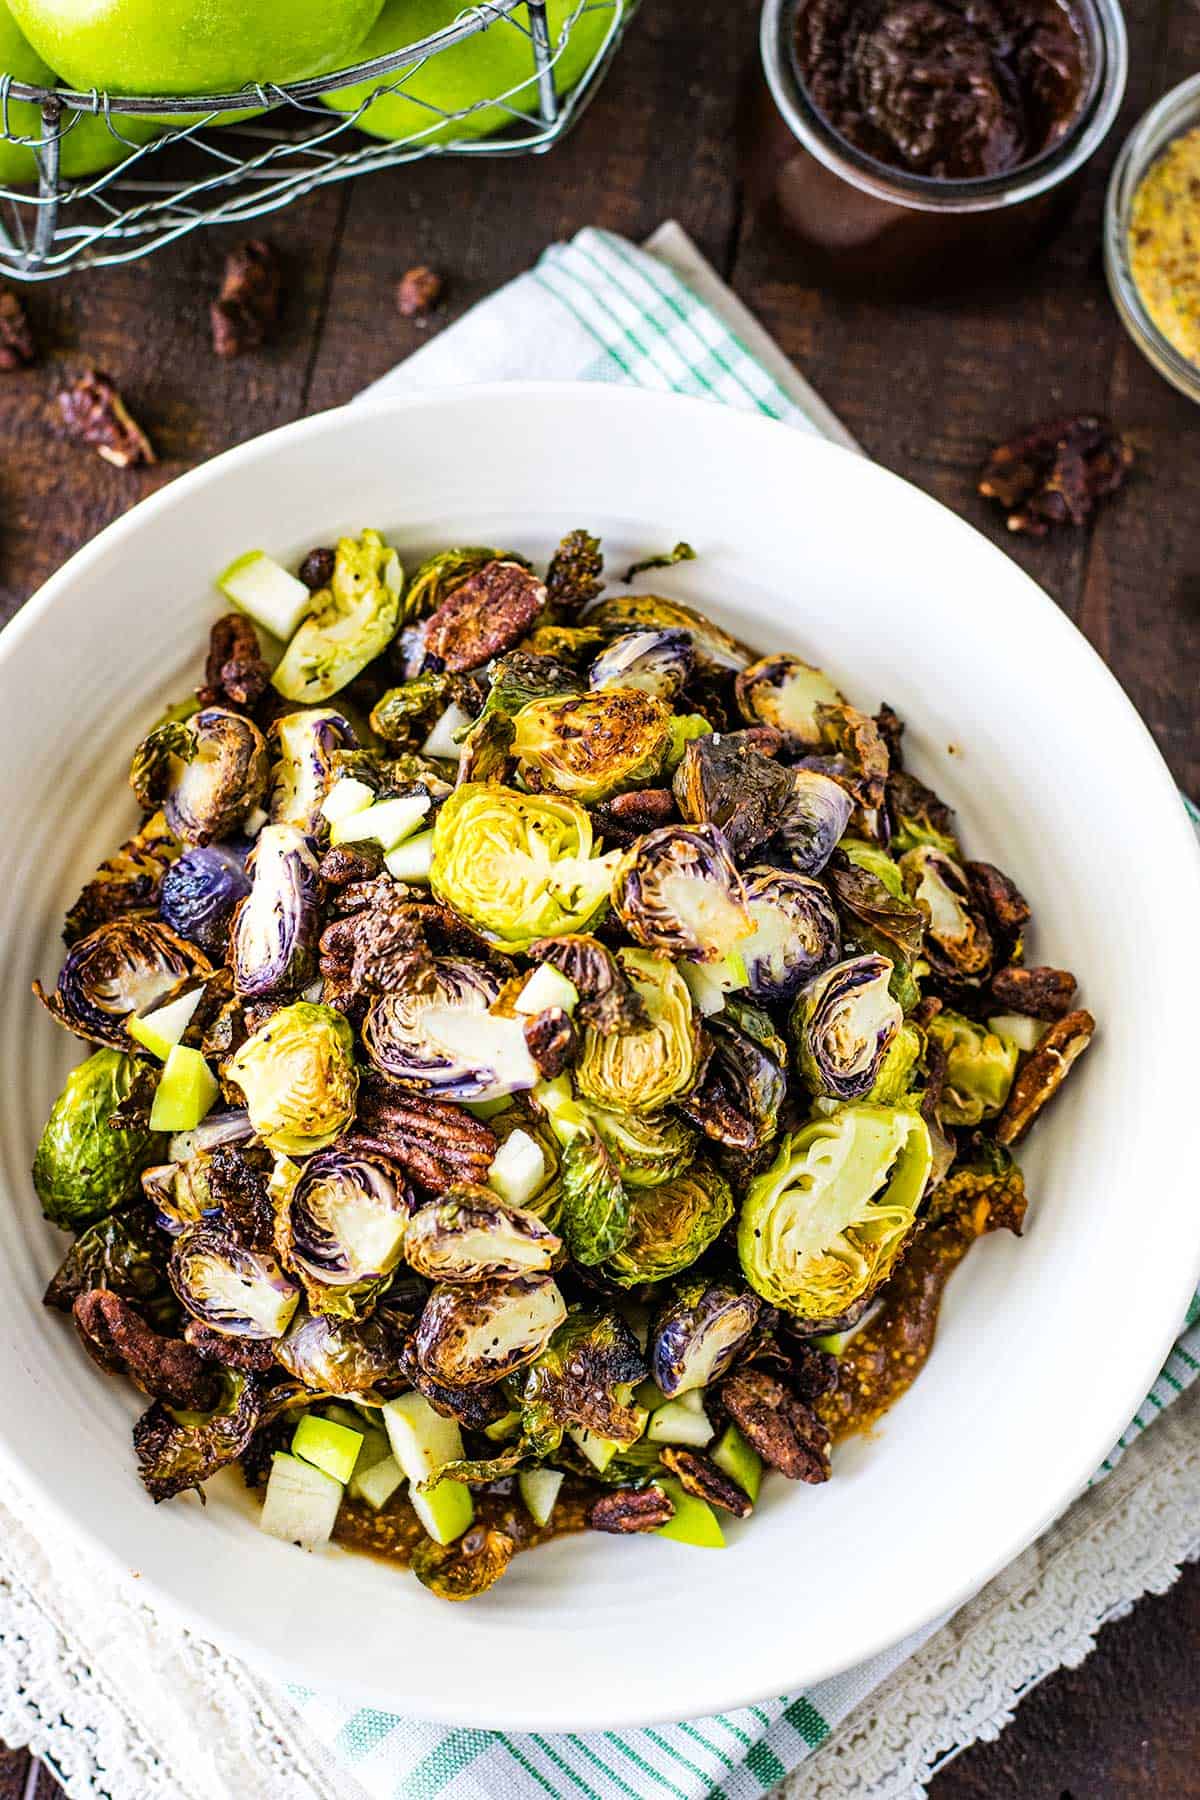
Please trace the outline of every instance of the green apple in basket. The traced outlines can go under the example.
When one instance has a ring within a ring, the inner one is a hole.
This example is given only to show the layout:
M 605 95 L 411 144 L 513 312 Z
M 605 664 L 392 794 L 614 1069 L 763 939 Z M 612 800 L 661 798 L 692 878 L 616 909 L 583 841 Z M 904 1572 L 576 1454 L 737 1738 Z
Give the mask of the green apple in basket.
M 463 120 L 438 125 L 439 113 L 459 113 L 495 95 L 507 94 L 507 105 L 528 113 L 536 113 L 537 95 L 533 55 L 524 8 L 518 7 L 513 22 L 499 17 L 486 29 L 431 57 L 397 92 L 377 99 L 356 122 L 366 134 L 391 141 L 416 137 L 423 143 L 489 135 L 514 122 L 502 106 L 482 106 Z M 376 24 L 356 53 L 356 60 L 366 60 L 420 40 L 451 24 L 460 12 L 454 0 L 388 0 Z M 611 4 L 597 4 L 581 12 L 553 69 L 560 97 L 587 71 L 614 17 Z M 375 80 L 330 91 L 321 97 L 332 110 L 354 113 L 378 88 L 399 77 L 400 71 Z M 552 51 L 565 23 L 576 10 L 579 0 L 549 0 L 547 11 Z
M 129 155 L 132 146 L 149 141 L 160 129 L 148 121 L 125 118 L 115 122 L 128 143 L 119 142 L 102 118 L 81 117 L 64 133 L 60 151 L 60 168 L 63 175 L 77 179 L 111 168 Z M 30 85 L 55 86 L 59 78 L 23 36 L 6 5 L 0 0 L 0 71 Z M 34 151 L 0 137 L 0 186 L 37 185 L 38 168 Z M 39 137 L 41 128 L 39 108 L 31 102 L 8 101 L 7 120 L 9 136 Z

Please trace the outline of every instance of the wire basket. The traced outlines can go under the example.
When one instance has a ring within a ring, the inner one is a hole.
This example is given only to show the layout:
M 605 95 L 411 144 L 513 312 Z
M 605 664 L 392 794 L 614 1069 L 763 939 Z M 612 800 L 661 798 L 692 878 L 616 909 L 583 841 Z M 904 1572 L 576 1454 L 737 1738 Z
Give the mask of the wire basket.
M 72 270 L 133 261 L 201 226 L 247 222 L 272 213 L 321 186 L 432 155 L 509 156 L 545 153 L 569 130 L 596 91 L 638 0 L 580 0 L 552 38 L 544 0 L 478 0 L 437 33 L 347 69 L 284 85 L 262 84 L 229 94 L 121 97 L 39 87 L 0 74 L 0 141 L 30 149 L 37 159 L 38 187 L 0 187 L 0 274 L 26 282 L 53 280 Z M 413 79 L 437 55 L 482 31 L 520 33 L 531 72 L 506 91 L 479 99 L 460 112 L 447 112 L 411 90 Z M 113 169 L 72 181 L 61 174 L 62 149 L 72 131 L 87 117 L 99 118 L 131 153 Z M 408 136 L 386 141 L 371 140 L 354 129 L 369 104 L 397 93 L 419 108 L 423 120 Z M 554 72 L 586 14 L 589 35 L 599 23 L 602 35 L 583 72 L 566 93 L 559 93 Z M 166 114 L 182 118 L 147 143 L 133 144 L 122 129 L 126 120 Z M 346 114 L 329 110 L 319 97 L 333 89 L 366 82 L 375 84 L 360 105 Z M 41 135 L 22 135 L 11 112 L 13 102 L 33 102 L 40 110 Z M 498 107 L 509 119 L 494 135 L 469 135 L 471 115 Z M 250 107 L 265 109 L 266 116 L 212 128 L 216 115 Z

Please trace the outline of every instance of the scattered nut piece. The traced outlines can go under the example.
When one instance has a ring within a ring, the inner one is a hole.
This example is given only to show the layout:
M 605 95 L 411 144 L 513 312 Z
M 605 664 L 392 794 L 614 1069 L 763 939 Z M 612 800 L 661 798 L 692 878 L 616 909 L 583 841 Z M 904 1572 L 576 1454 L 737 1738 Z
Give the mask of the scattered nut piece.
M 203 687 L 196 691 L 201 706 L 232 706 L 249 710 L 254 707 L 266 691 L 270 680 L 270 669 L 262 655 L 256 632 L 250 621 L 242 614 L 230 612 L 212 626 Z
M 453 590 L 424 625 L 424 647 L 426 658 L 438 658 L 436 665 L 455 675 L 479 668 L 519 642 L 546 603 L 547 590 L 537 576 L 520 563 L 496 559 L 473 572 Z
M 1077 982 L 1071 972 L 1044 966 L 1027 967 L 1015 965 L 995 972 L 990 984 L 990 992 L 993 999 L 1006 1010 L 1038 1019 L 1051 1020 L 1062 1019 L 1070 1009 Z
M 660 1453 L 660 1460 L 678 1480 L 683 1490 L 742 1519 L 753 1513 L 753 1504 L 748 1494 L 706 1456 L 673 1446 L 665 1446 Z
M 1051 1025 L 1027 1060 L 1018 1071 L 994 1134 L 998 1142 L 1009 1146 L 1022 1138 L 1043 1108 L 1058 1090 L 1076 1060 L 1088 1046 L 1095 1029 L 1095 1021 L 1090 1013 L 1083 1009 L 1070 1013 Z
M 57 405 L 68 437 L 96 450 L 104 460 L 122 469 L 155 463 L 156 457 L 148 437 L 131 415 L 111 378 L 102 372 L 90 369 L 57 395 Z
M 426 320 L 439 303 L 443 295 L 444 285 L 443 278 L 427 265 L 417 265 L 407 271 L 396 285 L 396 303 L 399 313 L 406 318 L 421 321 Z
M 818 1485 L 831 1477 L 829 1430 L 815 1412 L 766 1371 L 748 1367 L 728 1377 L 719 1386 L 720 1403 L 747 1440 L 766 1462 L 790 1479 Z
M 1103 416 L 1083 414 L 1045 421 L 993 450 L 979 477 L 978 492 L 1007 509 L 1009 530 L 1043 538 L 1053 526 L 1087 524 L 1100 500 L 1118 490 L 1134 461 L 1133 448 Z
M 675 1513 L 673 1503 L 661 1488 L 652 1485 L 640 1490 L 621 1489 L 599 1496 L 588 1509 L 587 1520 L 591 1529 L 617 1534 L 651 1532 L 668 1523 Z
M 37 359 L 37 346 L 22 302 L 12 290 L 4 289 L 0 291 L 0 370 L 10 371 L 33 364 Z
M 562 1007 L 550 1007 L 530 1017 L 524 1027 L 525 1044 L 543 1079 L 552 1080 L 574 1060 L 578 1042 L 577 1034 L 571 1018 Z
M 639 837 L 670 822 L 678 816 L 674 795 L 670 789 L 642 789 L 621 794 L 608 801 L 598 803 L 591 809 L 596 831 L 609 843 L 628 847 Z
M 355 1133 L 342 1141 L 341 1148 L 349 1153 L 355 1148 L 384 1155 L 398 1163 L 414 1183 L 439 1197 L 463 1181 L 483 1185 L 499 1144 L 491 1128 L 456 1104 L 429 1100 L 401 1092 L 373 1074 L 362 1081 Z
M 336 554 L 332 548 L 318 547 L 310 551 L 305 557 L 299 568 L 299 578 L 304 585 L 314 592 L 327 587 L 332 579 L 336 562 Z
M 74 1302 L 73 1317 L 81 1342 L 94 1362 L 107 1373 L 125 1373 L 143 1393 L 177 1407 L 201 1411 L 213 1406 L 217 1391 L 217 1377 L 195 1348 L 182 1340 L 159 1336 L 128 1303 L 113 1291 L 100 1288 L 81 1293 Z
M 228 359 L 259 348 L 274 336 L 281 316 L 283 295 L 281 266 L 277 251 L 266 240 L 249 240 L 227 255 L 220 293 L 209 307 L 213 349 L 217 356 Z

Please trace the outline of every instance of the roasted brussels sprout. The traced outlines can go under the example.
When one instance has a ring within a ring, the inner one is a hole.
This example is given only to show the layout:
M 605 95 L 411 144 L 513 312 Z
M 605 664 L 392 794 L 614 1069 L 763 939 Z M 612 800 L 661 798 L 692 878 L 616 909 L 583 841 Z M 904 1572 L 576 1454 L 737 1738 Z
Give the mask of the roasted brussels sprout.
M 932 964 L 944 972 L 969 979 L 981 977 L 989 969 L 993 954 L 991 935 L 981 911 L 976 907 L 966 874 L 953 858 L 927 845 L 921 845 L 903 855 L 900 865 L 907 892 L 928 921 L 925 953 Z
M 517 1017 L 503 1017 L 488 1010 L 497 1000 L 500 984 L 485 965 L 463 959 L 442 958 L 414 971 L 402 986 L 380 996 L 369 1008 L 362 1029 L 363 1045 L 373 1064 L 393 1082 L 410 1092 L 457 1100 L 490 1100 L 533 1087 L 540 1074 L 526 1043 L 524 1021 Z
M 652 1375 L 661 1392 L 670 1398 L 704 1387 L 724 1374 L 755 1331 L 762 1314 L 762 1303 L 756 1293 L 723 1282 L 694 1278 L 680 1283 L 652 1320 L 649 1352 Z
M 159 887 L 158 910 L 164 923 L 217 961 L 224 958 L 234 909 L 250 892 L 250 878 L 245 869 L 247 845 L 226 844 L 197 847 L 187 851 L 165 870 Z
M 397 1167 L 383 1158 L 359 1151 L 334 1148 L 308 1158 L 289 1187 L 277 1217 L 276 1242 L 286 1266 L 301 1277 L 311 1312 L 353 1317 L 360 1315 L 401 1260 L 406 1227 L 416 1204 Z
M 434 1288 L 422 1312 L 414 1343 L 421 1367 L 433 1378 L 451 1388 L 493 1383 L 535 1361 L 566 1316 L 566 1308 L 556 1283 L 548 1274 L 536 1274 L 464 1285 L 439 1285 Z
M 399 623 L 403 573 L 398 556 L 375 531 L 365 530 L 359 539 L 343 538 L 337 543 L 335 567 L 328 587 L 313 594 L 312 609 L 298 627 L 272 677 L 273 687 L 286 699 L 305 704 L 321 704 L 350 683 L 390 642 Z
M 66 915 L 63 937 L 69 947 L 100 924 L 126 914 L 153 914 L 164 876 L 179 855 L 182 847 L 167 825 L 164 813 L 160 809 L 145 820 L 139 830 L 101 863 Z
M 404 1242 L 404 1255 L 409 1267 L 430 1280 L 453 1283 L 510 1278 L 544 1272 L 556 1264 L 562 1242 L 533 1211 L 502 1203 L 491 1190 L 462 1183 L 442 1199 L 422 1208 L 409 1221 Z
M 616 1113 L 588 1103 L 585 1110 L 611 1157 L 622 1182 L 632 1188 L 656 1186 L 683 1172 L 695 1157 L 696 1133 L 685 1120 L 667 1111 L 648 1119 L 631 1113 Z
M 954 814 L 932 790 L 906 771 L 894 768 L 888 775 L 886 792 L 892 823 L 891 848 L 897 856 L 921 845 L 928 845 L 957 860 L 961 853 L 953 825 Z
M 714 1049 L 701 1087 L 682 1104 L 687 1116 L 718 1144 L 749 1156 L 757 1156 L 773 1141 L 787 1094 L 786 1047 L 770 1030 L 756 1034 L 740 1028 L 731 1006 L 707 1021 Z
M 774 835 L 792 803 L 794 774 L 753 747 L 742 734 L 711 734 L 700 736 L 687 745 L 673 781 L 673 790 L 682 816 L 695 824 L 718 826 L 731 854 L 741 862 Z
M 388 745 L 405 745 L 422 740 L 452 699 L 454 686 L 452 678 L 441 672 L 426 672 L 387 690 L 376 703 L 370 714 L 370 729 Z
M 814 1121 L 784 1140 L 773 1164 L 748 1185 L 740 1216 L 737 1247 L 745 1277 L 760 1295 L 814 1332 L 864 1303 L 890 1274 L 912 1229 L 931 1168 L 930 1137 L 924 1121 L 915 1110 L 854 1104 Z
M 884 805 L 886 780 L 890 764 L 888 747 L 874 718 L 847 704 L 817 704 L 816 713 L 822 749 L 831 760 L 830 772 L 845 785 L 865 815 L 871 837 L 886 833 L 886 823 L 876 817 Z
M 333 759 L 337 752 L 356 749 L 359 741 L 347 718 L 329 708 L 315 708 L 281 716 L 270 728 L 278 753 L 273 771 L 269 807 L 272 824 L 287 825 L 310 837 L 319 837 L 324 827 L 321 805 L 335 777 Z
M 428 1537 L 421 1538 L 412 1552 L 411 1567 L 418 1580 L 439 1599 L 454 1602 L 472 1599 L 492 1587 L 505 1573 L 516 1549 L 515 1539 L 498 1527 L 478 1522 L 449 1544 L 443 1545 Z
M 754 929 L 746 905 L 742 880 L 720 832 L 713 825 L 666 826 L 637 839 L 618 865 L 612 883 L 612 906 L 631 936 L 642 946 L 706 963 L 721 963 Z
M 141 1173 L 154 1159 L 158 1139 L 142 1129 L 114 1130 L 108 1123 L 110 1116 L 131 1091 L 135 1070 L 133 1058 L 104 1047 L 71 1071 L 43 1129 L 33 1167 L 33 1180 L 46 1218 L 62 1228 L 76 1231 L 114 1211 L 138 1192 Z
M 609 1111 L 652 1115 L 693 1089 L 702 1075 L 704 1059 L 702 1033 L 686 983 L 669 959 L 644 950 L 622 949 L 617 960 L 649 1017 L 649 1028 L 608 1036 L 589 1026 L 574 1070 L 580 1095 Z
M 81 1038 L 122 1050 L 130 1044 L 124 1025 L 132 1014 L 150 1011 L 189 978 L 212 973 L 208 959 L 163 923 L 139 917 L 124 917 L 103 924 L 75 944 L 67 954 L 54 992 L 47 996 L 37 983 L 34 990 L 58 1022 Z
M 343 1132 L 354 1116 L 358 1079 L 353 1060 L 353 1032 L 347 1020 L 331 1007 L 300 1001 L 276 1011 L 236 1052 L 226 1067 L 226 1075 L 242 1090 L 253 1127 L 264 1145 L 290 1156 L 305 1155 L 325 1148 Z
M 874 948 L 882 937 L 885 950 L 911 964 L 922 952 L 925 933 L 925 914 L 898 891 L 900 872 L 885 853 L 867 845 L 856 845 L 852 853 L 836 852 L 825 872 L 825 880 L 841 910 L 847 934 Z
M 853 806 L 852 798 L 843 786 L 828 775 L 810 769 L 794 769 L 792 773 L 792 791 L 779 823 L 778 837 L 785 853 L 798 872 L 814 876 L 821 873 L 850 822 Z
M 231 960 L 236 988 L 242 997 L 255 998 L 296 993 L 308 984 L 316 971 L 318 942 L 321 928 L 321 885 L 317 861 L 308 839 L 292 824 L 274 824 L 261 829 L 246 866 L 251 879 L 251 892 L 238 906 L 231 933 Z
M 688 632 L 676 629 L 633 631 L 612 640 L 592 665 L 588 677 L 590 687 L 595 690 L 614 688 L 637 689 L 670 703 L 679 695 L 687 681 L 693 662 L 692 639 Z
M 185 1229 L 174 1242 L 167 1267 L 171 1284 L 186 1312 L 211 1328 L 235 1337 L 272 1340 L 282 1335 L 296 1310 L 300 1291 L 285 1276 L 273 1255 L 244 1249 L 222 1223 L 200 1222 Z
M 100 1288 L 112 1292 L 136 1306 L 151 1325 L 164 1326 L 177 1311 L 167 1283 L 165 1265 L 168 1246 L 155 1227 L 148 1209 L 140 1203 L 130 1203 L 84 1227 L 45 1290 L 43 1304 L 68 1313 L 80 1295 Z
M 222 1394 L 216 1408 L 207 1414 L 178 1416 L 157 1400 L 135 1424 L 133 1439 L 140 1477 L 150 1497 L 157 1503 L 200 1485 L 220 1469 L 236 1461 L 246 1451 L 253 1436 L 299 1396 L 290 1381 L 269 1388 L 260 1376 L 233 1372 L 224 1377 Z
M 648 1415 L 634 1400 L 634 1389 L 647 1377 L 648 1369 L 628 1325 L 616 1312 L 574 1312 L 556 1331 L 545 1349 L 525 1374 L 521 1391 L 522 1429 L 530 1448 L 539 1456 L 550 1456 L 559 1448 L 566 1428 L 574 1427 L 626 1448 L 640 1439 Z
M 660 774 L 671 743 L 671 711 L 664 702 L 636 689 L 616 688 L 579 696 L 532 701 L 514 716 L 512 747 L 520 779 L 532 790 L 563 795 L 586 804 L 597 803 L 622 790 L 649 785 Z
M 586 1116 L 580 1127 L 566 1136 L 563 1153 L 561 1228 L 572 1260 L 583 1268 L 596 1267 L 604 1263 L 625 1241 L 629 1233 L 630 1200 L 614 1158 L 597 1129 Z
M 776 655 L 763 658 L 742 669 L 737 678 L 735 691 L 739 710 L 748 723 L 768 725 L 781 732 L 790 745 L 798 749 L 818 747 L 823 741 L 816 708 L 822 704 L 842 704 L 845 698 L 823 671 L 791 655 Z
M 639 629 L 686 632 L 690 638 L 696 670 L 707 672 L 729 672 L 745 668 L 752 660 L 750 651 L 718 626 L 681 602 L 648 593 L 608 597 L 586 612 L 585 626 L 603 629 L 609 636 L 620 636 Z
M 585 930 L 606 905 L 616 854 L 594 856 L 591 819 L 581 806 L 554 796 L 526 794 L 503 786 L 470 783 L 459 788 L 443 806 L 434 829 L 431 880 L 434 893 L 466 918 L 489 942 L 505 950 L 526 950 L 535 940 Z
M 709 1248 L 732 1216 L 735 1202 L 728 1182 L 715 1166 L 700 1157 L 683 1174 L 653 1188 L 636 1190 L 631 1194 L 630 1231 L 622 1247 L 608 1261 L 605 1272 L 620 1285 L 632 1286 L 666 1279 L 687 1269 Z
M 838 917 L 826 889 L 816 880 L 798 873 L 766 867 L 750 869 L 745 880 L 746 905 L 754 927 L 752 934 L 737 946 L 747 970 L 748 990 L 758 998 L 772 1002 L 791 999 L 808 980 L 837 960 L 842 950 Z
M 1017 1044 L 982 1025 L 946 1008 L 935 1015 L 926 1027 L 929 1036 L 945 1055 L 945 1073 L 940 1099 L 940 1115 L 945 1124 L 953 1127 L 973 1126 L 1001 1111 L 1012 1086 L 1019 1054 Z
M 202 845 L 236 836 L 253 810 L 261 805 L 267 790 L 269 761 L 266 743 L 256 725 L 243 715 L 213 706 L 193 714 L 186 722 L 169 721 L 153 729 L 134 755 L 129 779 L 140 805 L 148 812 L 161 804 L 168 827 L 184 845 Z
M 555 657 L 518 649 L 509 651 L 496 659 L 490 670 L 490 685 L 483 714 L 499 712 L 512 719 L 527 705 L 536 700 L 579 695 L 582 691 L 580 679 L 569 665 Z
M 361 1321 L 299 1310 L 283 1337 L 273 1347 L 276 1359 L 308 1391 L 376 1407 L 408 1385 L 402 1372 L 403 1344 L 381 1311 Z
M 814 1093 L 840 1101 L 859 1100 L 871 1092 L 886 1055 L 902 1024 L 902 1009 L 889 990 L 893 966 L 884 955 L 865 955 L 840 962 L 816 977 L 797 996 L 790 1019 L 790 1031 L 798 1068 Z
M 542 1173 L 522 1203 L 526 1210 L 536 1215 L 551 1232 L 558 1232 L 561 1207 L 562 1183 L 561 1150 L 559 1143 L 547 1120 L 529 1107 L 514 1102 L 492 1118 L 489 1123 L 499 1146 L 498 1155 L 513 1134 L 519 1132 L 535 1144 L 542 1158 Z

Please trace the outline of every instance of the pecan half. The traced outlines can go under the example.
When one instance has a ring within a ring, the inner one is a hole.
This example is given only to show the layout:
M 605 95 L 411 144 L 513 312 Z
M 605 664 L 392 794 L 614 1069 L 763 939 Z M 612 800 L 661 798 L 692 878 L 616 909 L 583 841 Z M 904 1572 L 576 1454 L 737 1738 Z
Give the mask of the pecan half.
M 352 1137 L 343 1141 L 343 1148 L 372 1150 L 396 1161 L 416 1184 L 434 1195 L 446 1194 L 456 1183 L 466 1181 L 482 1186 L 499 1145 L 489 1126 L 458 1105 L 406 1095 L 377 1076 L 367 1076 L 361 1085 L 357 1123 Z
M 665 1446 L 660 1453 L 660 1460 L 678 1480 L 683 1490 L 740 1518 L 748 1517 L 753 1512 L 753 1503 L 747 1493 L 706 1456 L 673 1446 Z
M 23 303 L 11 289 L 2 289 L 0 293 L 0 370 L 9 371 L 32 365 L 37 359 L 37 348 Z
M 979 477 L 978 492 L 1006 509 L 1008 529 L 1043 538 L 1051 528 L 1063 525 L 1082 526 L 1090 519 L 1099 501 L 1119 489 L 1135 459 L 1132 447 L 1103 416 L 1082 414 L 1045 421 L 993 450 Z
M 591 1529 L 614 1534 L 630 1534 L 656 1531 L 674 1516 L 674 1504 L 661 1488 L 652 1485 L 640 1490 L 621 1489 L 600 1495 L 589 1505 L 587 1523 Z
M 298 573 L 299 579 L 311 591 L 315 592 L 328 586 L 332 578 L 336 564 L 336 553 L 332 548 L 318 547 L 308 552 L 300 566 Z
M 210 319 L 214 352 L 218 357 L 231 358 L 260 347 L 274 335 L 281 317 L 283 292 L 282 270 L 277 250 L 265 240 L 249 240 L 227 255 L 219 296 L 210 305 Z
M 1045 1020 L 1055 1020 L 1064 1017 L 1070 1009 L 1076 986 L 1075 978 L 1071 972 L 1050 967 L 1014 965 L 994 973 L 990 985 L 991 996 L 1000 1005 L 1010 1011 Z
M 818 1415 L 779 1381 L 765 1371 L 749 1367 L 724 1378 L 717 1392 L 726 1412 L 759 1455 L 788 1478 L 816 1485 L 830 1478 L 830 1432 Z
M 327 925 L 321 937 L 319 964 L 324 986 L 323 999 L 358 1023 L 372 997 L 397 985 L 416 963 L 427 961 L 429 953 L 424 930 L 425 903 L 412 897 L 407 888 L 385 876 L 348 885 L 335 896 L 334 905 L 340 916 Z
M 1009 1146 L 1022 1138 L 1043 1108 L 1058 1090 L 1076 1060 L 1088 1046 L 1095 1029 L 1095 1021 L 1089 1012 L 1081 1009 L 1068 1014 L 1051 1025 L 1035 1049 L 1018 1071 L 994 1133 L 998 1142 Z
M 591 809 L 595 828 L 604 838 L 624 847 L 631 845 L 636 838 L 669 822 L 677 816 L 674 794 L 669 789 L 643 789 L 622 794 L 606 802 L 601 802 Z
M 91 1359 L 107 1373 L 125 1373 L 140 1391 L 169 1405 L 190 1410 L 206 1410 L 215 1404 L 219 1385 L 214 1372 L 194 1348 L 181 1339 L 165 1337 L 155 1332 L 125 1300 L 109 1289 L 93 1289 L 78 1295 L 71 1310 L 78 1334 Z
M 248 1373 L 266 1373 L 276 1365 L 271 1342 L 237 1337 L 217 1331 L 198 1320 L 190 1319 L 184 1328 L 184 1339 L 205 1362 Z
M 1012 881 L 999 869 L 990 863 L 974 861 L 963 865 L 970 884 L 972 895 L 999 940 L 1010 947 L 1032 916 L 1028 903 Z
M 562 1072 L 574 1058 L 578 1039 L 571 1017 L 561 1007 L 551 1007 L 529 1018 L 524 1027 L 524 1038 L 531 1056 L 543 1078 L 552 1079 Z
M 155 463 L 156 457 L 148 437 L 131 415 L 111 378 L 100 371 L 90 370 L 57 395 L 57 405 L 66 434 L 74 440 L 97 451 L 104 460 L 121 469 Z
M 449 673 L 456 674 L 476 669 L 519 642 L 546 603 L 547 590 L 537 576 L 517 562 L 491 561 L 460 583 L 425 624 L 423 639 L 426 658 L 434 657 Z
M 319 875 L 327 888 L 338 889 L 375 879 L 382 871 L 383 853 L 378 845 L 337 845 L 324 852 L 319 864 Z
M 426 265 L 418 265 L 408 269 L 396 286 L 396 306 L 402 317 L 422 321 L 426 320 L 437 306 L 443 295 L 444 287 L 443 277 Z
M 270 668 L 262 655 L 255 628 L 244 615 L 234 612 L 222 617 L 212 626 L 203 686 L 196 692 L 201 706 L 228 706 L 248 710 L 254 707 L 266 691 L 270 680 Z

